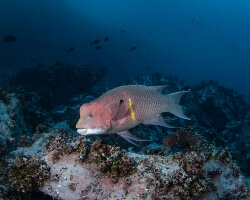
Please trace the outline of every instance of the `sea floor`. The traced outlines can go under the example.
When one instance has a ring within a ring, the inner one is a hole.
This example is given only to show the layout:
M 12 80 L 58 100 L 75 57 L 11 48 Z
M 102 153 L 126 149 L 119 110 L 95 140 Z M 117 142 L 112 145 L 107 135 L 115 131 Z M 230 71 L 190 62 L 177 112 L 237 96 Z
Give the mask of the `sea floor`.
M 137 147 L 115 134 L 87 137 L 78 135 L 75 128 L 76 123 L 79 117 L 79 109 L 82 104 L 93 100 L 111 88 L 95 84 L 105 76 L 105 70 L 95 69 L 91 66 L 65 65 L 57 62 L 57 65 L 23 71 L 11 79 L 11 87 L 0 89 L 0 199 L 101 199 L 249 199 L 250 155 L 250 105 L 236 92 L 221 85 L 215 81 L 204 81 L 195 86 L 189 87 L 176 77 L 164 77 L 159 74 L 141 75 L 120 84 L 169 85 L 163 93 L 168 93 L 190 89 L 189 93 L 184 96 L 181 101 L 184 111 L 191 119 L 190 121 L 180 119 L 172 115 L 165 113 L 164 118 L 168 124 L 181 128 L 172 129 L 156 126 L 139 125 L 130 131 L 137 137 L 150 140 L 150 142 L 139 142 Z M 179 137 L 178 142 L 166 143 L 166 139 L 170 138 Z M 199 135 L 198 144 L 194 143 L 192 139 L 195 135 Z M 86 83 L 79 85 L 79 80 L 82 75 Z

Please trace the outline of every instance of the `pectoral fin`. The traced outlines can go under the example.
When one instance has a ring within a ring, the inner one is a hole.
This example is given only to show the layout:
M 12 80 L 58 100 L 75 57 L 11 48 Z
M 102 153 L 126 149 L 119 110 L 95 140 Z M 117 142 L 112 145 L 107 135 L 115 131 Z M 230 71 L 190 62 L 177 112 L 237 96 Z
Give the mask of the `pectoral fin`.
M 159 116 L 150 120 L 145 121 L 144 124 L 147 125 L 157 125 L 162 126 L 168 128 L 177 128 L 173 126 L 167 124 L 161 115 L 159 115 Z
M 151 141 L 152 140 L 147 140 L 138 138 L 130 133 L 129 131 L 124 131 L 116 133 L 119 135 L 129 142 L 137 146 L 134 142 L 134 141 L 141 142 L 147 141 Z
M 130 143 L 136 146 L 140 146 L 137 144 L 132 140 L 128 138 L 123 137 L 123 139 L 124 139 Z
M 115 121 L 117 121 L 123 119 L 129 115 L 129 111 L 131 110 L 127 109 L 126 109 L 124 101 L 121 99 L 118 106 L 117 112 L 112 120 Z

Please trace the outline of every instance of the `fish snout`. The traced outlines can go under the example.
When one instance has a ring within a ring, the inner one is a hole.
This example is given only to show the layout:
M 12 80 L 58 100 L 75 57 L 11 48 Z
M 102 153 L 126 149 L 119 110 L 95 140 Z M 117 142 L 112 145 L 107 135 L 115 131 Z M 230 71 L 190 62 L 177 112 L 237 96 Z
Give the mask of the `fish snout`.
M 80 118 L 77 123 L 76 126 L 77 130 L 78 129 L 84 128 L 83 127 L 84 124 L 82 119 Z
M 82 119 L 80 118 L 77 123 L 76 125 L 77 131 L 79 134 L 84 135 L 87 133 L 87 129 L 84 129 L 84 123 Z

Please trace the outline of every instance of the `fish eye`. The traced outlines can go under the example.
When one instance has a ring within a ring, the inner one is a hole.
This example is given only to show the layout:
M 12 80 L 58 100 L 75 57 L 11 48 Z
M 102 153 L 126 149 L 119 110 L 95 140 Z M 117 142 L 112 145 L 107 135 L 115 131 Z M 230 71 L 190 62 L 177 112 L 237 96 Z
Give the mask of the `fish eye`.
M 93 118 L 93 114 L 91 113 L 89 113 L 88 118 L 91 119 Z

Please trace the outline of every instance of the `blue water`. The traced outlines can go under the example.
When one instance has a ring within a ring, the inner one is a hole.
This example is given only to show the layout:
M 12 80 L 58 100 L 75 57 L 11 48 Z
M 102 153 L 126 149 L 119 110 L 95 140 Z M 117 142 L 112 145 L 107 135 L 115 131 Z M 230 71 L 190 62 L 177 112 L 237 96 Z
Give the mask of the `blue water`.
M 201 1 L 195 0 L 102 0 L 44 0 L 40 1 L 28 0 L 23 1 L 17 0 L 0 0 L 0 39 L 9 34 L 16 35 L 16 42 L 12 44 L 0 43 L 0 70 L 1 76 L 5 76 L 24 67 L 35 65 L 29 60 L 34 58 L 45 64 L 52 64 L 59 60 L 66 63 L 91 64 L 100 67 L 106 66 L 108 70 L 107 82 L 114 82 L 131 77 L 139 73 L 145 73 L 157 71 L 167 75 L 175 75 L 184 80 L 188 84 L 194 84 L 206 79 L 215 79 L 229 87 L 233 88 L 244 95 L 250 102 L 250 78 L 250 2 L 246 0 L 205 0 Z M 97 50 L 88 43 L 96 39 L 103 40 L 107 35 L 110 39 L 105 44 L 101 40 L 102 50 Z M 67 48 L 76 48 L 68 54 Z M 129 50 L 133 46 L 137 46 L 136 50 Z

